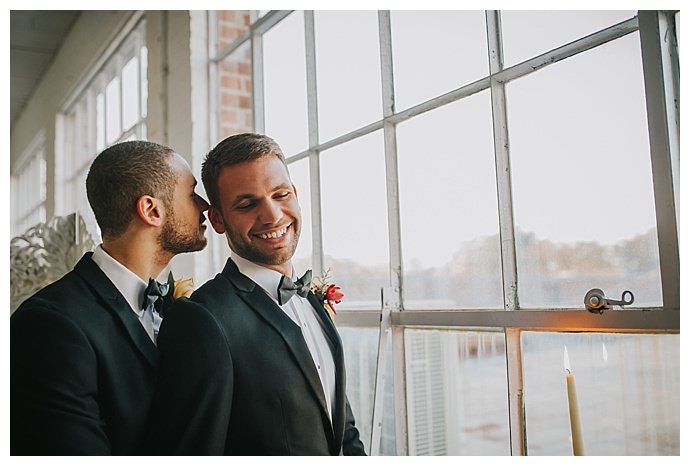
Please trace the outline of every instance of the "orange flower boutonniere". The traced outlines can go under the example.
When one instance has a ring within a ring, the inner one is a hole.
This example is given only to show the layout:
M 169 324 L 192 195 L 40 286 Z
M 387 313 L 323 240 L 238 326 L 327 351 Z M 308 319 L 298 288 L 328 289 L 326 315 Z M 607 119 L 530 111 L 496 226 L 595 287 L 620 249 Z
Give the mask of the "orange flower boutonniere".
M 194 289 L 194 281 L 192 277 L 177 279 L 174 278 L 172 271 L 170 271 L 166 283 L 171 292 L 166 292 L 167 296 L 166 297 L 169 305 L 173 301 L 181 297 L 190 297 Z
M 185 278 L 174 280 L 173 295 L 173 301 L 181 297 L 190 297 L 194 289 L 194 281 L 192 277 L 188 277 L 190 278 Z

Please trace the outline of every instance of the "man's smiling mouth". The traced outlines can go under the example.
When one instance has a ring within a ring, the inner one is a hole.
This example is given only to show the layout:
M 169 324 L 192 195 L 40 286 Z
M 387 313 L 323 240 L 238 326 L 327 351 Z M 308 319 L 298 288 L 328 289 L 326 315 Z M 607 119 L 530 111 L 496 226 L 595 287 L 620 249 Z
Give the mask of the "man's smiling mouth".
M 276 231 L 269 233 L 257 234 L 256 236 L 262 239 L 274 239 L 279 238 L 285 235 L 287 231 L 288 227 L 286 226 Z

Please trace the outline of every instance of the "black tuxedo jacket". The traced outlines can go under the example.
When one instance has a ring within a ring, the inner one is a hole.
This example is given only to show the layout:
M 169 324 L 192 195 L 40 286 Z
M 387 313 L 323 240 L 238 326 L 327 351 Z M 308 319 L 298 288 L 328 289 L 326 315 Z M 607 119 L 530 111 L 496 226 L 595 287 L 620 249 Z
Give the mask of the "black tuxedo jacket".
M 240 273 L 232 260 L 228 260 L 223 271 L 201 287 L 188 299 L 179 299 L 166 313 L 158 337 L 160 360 L 159 389 L 154 402 L 152 443 L 157 453 L 197 455 L 365 455 L 345 392 L 345 370 L 342 344 L 334 324 L 313 292 L 308 299 L 316 310 L 331 347 L 336 369 L 336 393 L 332 425 L 327 412 L 326 403 L 318 374 L 300 329 L 258 285 Z
M 115 454 L 132 455 L 141 454 L 148 439 L 145 429 L 155 386 L 157 350 L 126 300 L 93 261 L 90 252 L 85 254 L 72 271 L 56 282 L 42 289 L 23 303 L 10 318 L 10 455 L 104 455 Z

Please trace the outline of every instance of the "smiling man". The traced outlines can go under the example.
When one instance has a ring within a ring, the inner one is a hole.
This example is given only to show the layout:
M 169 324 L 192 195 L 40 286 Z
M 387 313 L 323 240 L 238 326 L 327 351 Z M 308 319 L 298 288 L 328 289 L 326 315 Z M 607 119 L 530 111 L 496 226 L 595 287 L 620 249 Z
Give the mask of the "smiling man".
M 152 452 L 161 454 L 206 455 L 365 455 L 346 394 L 343 346 L 337 331 L 322 304 L 309 289 L 311 271 L 299 278 L 291 262 L 300 237 L 301 215 L 296 190 L 291 180 L 282 150 L 274 140 L 264 135 L 245 133 L 222 140 L 207 156 L 202 167 L 202 180 L 210 200 L 209 219 L 215 231 L 226 236 L 232 253 L 221 273 L 205 284 L 188 299 L 178 299 L 166 315 L 159 335 L 160 365 L 159 389 L 154 403 Z

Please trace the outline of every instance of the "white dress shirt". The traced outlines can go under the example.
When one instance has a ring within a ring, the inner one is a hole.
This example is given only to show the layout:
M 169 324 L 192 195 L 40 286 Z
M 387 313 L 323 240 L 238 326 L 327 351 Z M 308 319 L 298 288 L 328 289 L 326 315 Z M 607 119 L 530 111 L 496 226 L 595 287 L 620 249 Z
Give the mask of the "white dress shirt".
M 155 344 L 159 326 L 161 322 L 161 318 L 157 313 L 141 309 L 142 298 L 149 282 L 145 282 L 130 270 L 124 266 L 103 250 L 100 244 L 93 251 L 92 259 L 110 280 L 129 304 L 132 310 L 144 327 L 152 341 Z
M 335 398 L 335 367 L 330 346 L 315 310 L 308 300 L 296 294 L 282 306 L 278 304 L 278 296 L 277 291 L 282 275 L 278 272 L 255 264 L 233 253 L 231 258 L 242 274 L 248 277 L 261 287 L 276 303 L 295 324 L 299 326 L 319 375 L 327 404 L 329 416 L 332 420 L 332 408 Z M 297 279 L 293 268 L 292 277 L 293 281 Z

